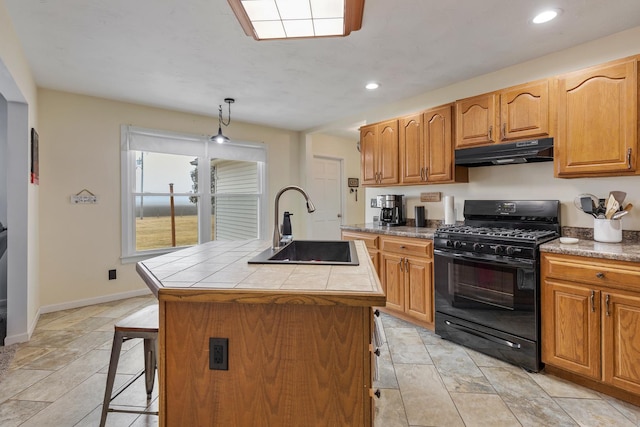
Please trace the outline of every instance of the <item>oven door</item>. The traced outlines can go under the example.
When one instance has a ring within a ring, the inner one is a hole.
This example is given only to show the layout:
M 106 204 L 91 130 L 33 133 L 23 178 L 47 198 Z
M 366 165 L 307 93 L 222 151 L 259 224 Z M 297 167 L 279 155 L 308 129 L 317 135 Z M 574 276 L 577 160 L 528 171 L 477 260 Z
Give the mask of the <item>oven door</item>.
M 538 341 L 538 317 L 537 313 L 538 291 L 537 264 L 536 260 L 483 258 L 440 249 L 434 250 L 435 302 L 436 314 L 444 314 L 502 332 L 534 341 Z

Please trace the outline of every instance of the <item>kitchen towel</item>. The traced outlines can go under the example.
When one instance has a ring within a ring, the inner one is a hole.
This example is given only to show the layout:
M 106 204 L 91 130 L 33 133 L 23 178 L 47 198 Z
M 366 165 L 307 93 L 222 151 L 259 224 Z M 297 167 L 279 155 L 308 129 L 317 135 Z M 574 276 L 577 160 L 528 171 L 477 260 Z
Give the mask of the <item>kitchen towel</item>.
M 445 196 L 443 201 L 444 205 L 444 223 L 447 225 L 452 225 L 456 223 L 455 213 L 454 208 L 454 196 Z

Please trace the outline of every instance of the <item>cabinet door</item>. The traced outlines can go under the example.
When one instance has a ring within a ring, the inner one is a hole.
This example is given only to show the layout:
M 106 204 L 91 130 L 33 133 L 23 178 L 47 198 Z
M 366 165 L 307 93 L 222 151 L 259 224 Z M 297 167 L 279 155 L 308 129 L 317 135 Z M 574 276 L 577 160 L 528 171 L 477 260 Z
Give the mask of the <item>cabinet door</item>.
M 384 283 L 387 300 L 386 303 L 386 307 L 402 312 L 404 312 L 405 303 L 404 284 L 404 258 L 390 254 L 382 253 L 381 257 L 383 265 Z
M 424 138 L 424 144 L 426 153 L 426 181 L 431 182 L 447 182 L 453 180 L 453 172 L 454 162 L 453 158 L 452 119 L 452 105 L 448 105 L 425 112 L 423 116 Z
M 600 379 L 600 321 L 599 292 L 588 287 L 545 280 L 542 286 L 542 362 L 595 379 Z
M 490 93 L 460 100 L 456 102 L 456 149 L 489 144 L 496 142 L 498 137 L 497 120 L 498 102 L 496 93 Z
M 518 139 L 548 136 L 550 134 L 549 121 L 549 80 L 542 80 L 521 85 L 506 89 L 500 92 L 501 140 L 506 141 Z
M 402 183 L 419 183 L 424 181 L 425 151 L 421 133 L 421 114 L 417 114 L 401 119 L 399 125 L 399 136 L 400 158 L 401 165 L 400 170 Z
M 433 323 L 433 301 L 432 297 L 433 293 L 432 277 L 433 261 L 417 258 L 406 258 L 405 267 L 405 310 L 406 314 L 421 321 L 429 323 Z
M 376 125 L 361 128 L 360 144 L 361 158 L 362 184 L 377 184 L 378 162 L 378 147 L 376 129 Z
M 640 358 L 640 297 L 607 292 L 603 290 L 602 301 L 602 307 L 604 327 L 602 340 L 604 361 L 603 368 L 604 381 L 617 387 L 640 395 L 640 366 L 638 362 Z
M 636 170 L 637 148 L 638 105 L 637 94 L 637 60 L 633 58 L 615 62 L 560 77 L 558 83 L 558 128 L 556 144 L 557 162 L 557 176 L 581 176 L 632 173 Z
M 397 119 L 378 124 L 378 142 L 380 150 L 379 169 L 380 177 L 379 184 L 395 184 L 399 182 L 399 150 L 398 123 Z

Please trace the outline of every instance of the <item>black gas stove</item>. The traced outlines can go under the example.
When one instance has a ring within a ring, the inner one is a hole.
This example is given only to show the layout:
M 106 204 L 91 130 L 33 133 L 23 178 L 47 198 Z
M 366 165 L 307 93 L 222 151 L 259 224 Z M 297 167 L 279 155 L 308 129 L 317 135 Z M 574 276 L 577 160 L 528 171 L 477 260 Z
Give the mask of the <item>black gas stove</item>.
M 464 206 L 464 224 L 439 227 L 434 236 L 435 316 L 435 331 L 440 336 L 534 371 L 540 370 L 539 269 L 539 245 L 560 236 L 560 201 L 541 201 L 467 200 Z

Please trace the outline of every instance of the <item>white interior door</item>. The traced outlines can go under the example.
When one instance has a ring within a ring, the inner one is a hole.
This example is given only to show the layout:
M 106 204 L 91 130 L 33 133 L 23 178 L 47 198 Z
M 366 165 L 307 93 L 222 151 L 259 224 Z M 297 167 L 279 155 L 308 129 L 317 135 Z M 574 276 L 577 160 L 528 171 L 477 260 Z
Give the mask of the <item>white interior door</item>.
M 312 200 L 317 210 L 311 216 L 313 225 L 310 236 L 314 240 L 339 240 L 341 236 L 340 227 L 342 223 L 342 161 L 339 159 L 334 159 L 314 156 L 311 195 Z

